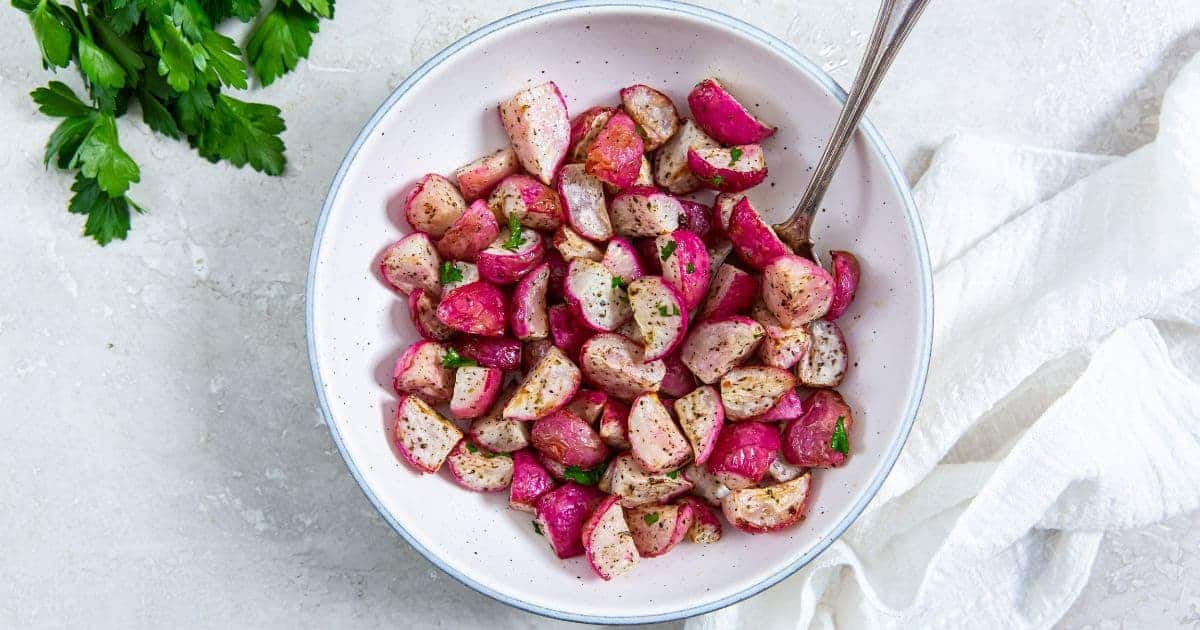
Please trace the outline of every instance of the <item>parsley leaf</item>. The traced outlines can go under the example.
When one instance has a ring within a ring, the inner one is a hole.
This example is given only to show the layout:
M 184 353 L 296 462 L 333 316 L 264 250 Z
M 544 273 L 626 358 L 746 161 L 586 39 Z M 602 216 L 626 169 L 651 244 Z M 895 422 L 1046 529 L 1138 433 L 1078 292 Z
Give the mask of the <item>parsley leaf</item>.
M 87 38 L 81 38 L 78 42 L 78 48 L 79 62 L 82 70 L 91 83 L 106 88 L 119 88 L 124 86 L 126 82 L 126 74 L 124 68 L 106 51 Z
M 540 524 L 536 521 L 531 521 L 534 531 L 539 535 L 544 536 L 544 532 Z
M 735 165 L 737 161 L 741 158 L 743 154 L 743 150 L 737 147 L 733 147 L 730 151 L 730 159 L 729 166 L 731 167 Z
M 110 114 L 98 114 L 91 129 L 79 146 L 70 164 L 70 168 L 79 168 L 83 175 L 96 180 L 102 190 L 112 196 L 122 196 L 131 183 L 140 181 L 140 172 L 136 163 L 120 146 L 114 117 Z
M 332 18 L 334 9 L 334 0 L 295 0 L 298 5 L 305 11 L 323 18 Z
M 279 77 L 295 68 L 301 58 L 307 58 L 312 44 L 312 34 L 320 29 L 316 17 L 278 3 L 255 28 L 246 43 L 246 53 L 262 85 L 267 86 Z
M 711 177 L 710 181 L 713 187 L 719 188 L 723 183 L 725 178 L 719 175 L 715 175 Z
M 43 64 L 47 67 L 67 67 L 71 59 L 71 46 L 73 37 L 71 31 L 64 22 L 58 3 L 45 0 L 41 0 L 30 10 L 29 17 L 34 34 L 42 54 Z
M 522 246 L 526 240 L 521 233 L 521 225 L 519 219 L 516 215 L 509 215 L 507 220 L 508 222 L 508 235 L 507 239 L 503 245 L 504 248 L 514 252 Z
M 650 512 L 643 515 L 643 520 L 646 525 L 652 525 L 659 521 L 660 516 L 658 512 Z
M 180 138 L 182 134 L 175 119 L 162 102 L 146 90 L 141 90 L 138 94 L 138 99 L 142 109 L 144 122 L 153 130 L 173 138 Z
M 463 271 L 450 261 L 443 261 L 439 267 L 439 284 L 445 285 L 463 280 Z
M 661 248 L 660 253 L 660 259 L 665 262 L 675 251 L 677 247 L 677 243 L 673 240 L 670 240 L 666 245 Z
M 83 234 L 92 237 L 101 245 L 106 245 L 114 239 L 125 239 L 130 228 L 130 207 L 141 213 L 141 208 L 124 196 L 113 197 L 104 192 L 96 180 L 77 173 L 76 180 L 71 189 L 76 193 L 71 199 L 68 208 L 69 213 L 87 215 Z
M 206 122 L 211 115 L 216 105 L 208 88 L 200 86 L 178 95 L 174 104 L 176 117 L 182 131 L 188 135 L 197 135 L 204 129 Z
M 629 285 L 624 279 L 618 276 L 613 276 L 611 283 L 612 288 L 625 288 Z
M 223 159 L 238 167 L 248 164 L 253 168 L 271 175 L 281 175 L 286 161 L 283 153 L 284 145 L 278 136 L 285 128 L 279 109 L 270 105 L 241 101 L 220 93 L 215 102 L 215 106 L 205 127 L 195 138 L 196 148 L 202 156 L 214 162 Z
M 673 470 L 667 473 L 666 472 L 666 476 L 672 479 L 677 479 L 679 475 L 679 474 L 678 470 Z
M 847 455 L 849 451 L 848 439 L 844 423 L 844 416 L 839 416 L 835 427 L 830 439 L 829 447 L 833 450 Z
M 240 89 L 245 89 L 248 85 L 247 76 L 247 70 L 241 58 L 241 52 L 233 40 L 214 31 L 209 30 L 205 32 L 200 45 L 207 55 L 207 66 L 205 70 L 205 76 L 209 84 L 219 83 Z
M 95 115 L 90 111 L 85 114 L 64 119 L 52 133 L 46 144 L 44 159 L 45 166 L 49 166 L 50 162 L 54 161 L 57 167 L 64 169 L 68 168 L 83 141 L 91 130 L 95 120 Z
M 695 272 L 695 268 L 693 263 L 689 262 L 686 267 L 687 273 L 691 274 Z
M 30 93 L 31 98 L 38 104 L 38 108 L 43 114 L 54 117 L 71 117 L 80 116 L 92 112 L 93 108 L 82 102 L 70 87 L 58 81 L 52 81 L 45 87 L 39 87 Z
M 442 360 L 443 367 L 454 369 L 460 367 L 469 367 L 477 365 L 475 360 L 463 357 L 452 347 L 447 350 Z
M 567 466 L 563 473 L 563 477 L 567 479 L 583 485 L 595 485 L 599 482 L 607 468 L 608 462 L 602 462 L 589 469 L 585 469 L 575 466 Z
M 466 449 L 471 453 L 478 453 L 479 449 L 473 444 L 467 441 L 466 445 Z

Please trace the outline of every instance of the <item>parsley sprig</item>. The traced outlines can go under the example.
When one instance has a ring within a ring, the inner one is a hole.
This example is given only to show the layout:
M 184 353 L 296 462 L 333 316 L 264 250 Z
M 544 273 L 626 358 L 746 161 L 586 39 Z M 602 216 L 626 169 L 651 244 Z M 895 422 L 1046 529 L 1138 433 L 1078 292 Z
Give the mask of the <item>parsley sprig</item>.
M 597 485 L 604 474 L 608 466 L 607 462 L 602 462 L 591 468 L 587 469 L 576 466 L 567 466 L 563 473 L 563 477 L 567 479 L 583 485 Z
M 440 264 L 438 272 L 440 285 L 446 285 L 455 282 L 463 280 L 463 270 L 457 266 L 453 261 L 444 261 Z
M 503 247 L 511 251 L 515 251 L 521 247 L 524 243 L 525 239 L 521 231 L 521 225 L 519 219 L 516 215 L 508 215 L 508 235 Z
M 86 216 L 83 233 L 102 245 L 128 236 L 132 212 L 144 212 L 128 195 L 131 185 L 141 181 L 141 168 L 120 143 L 117 120 L 126 113 L 130 102 L 137 100 L 147 127 L 170 138 L 184 139 L 205 159 L 249 167 L 270 175 L 281 175 L 286 163 L 281 133 L 286 128 L 278 107 L 236 99 L 227 91 L 247 89 L 251 72 L 264 87 L 295 67 L 300 58 L 307 58 L 319 19 L 332 19 L 334 0 L 279 0 L 251 30 L 243 52 L 234 40 L 217 32 L 216 26 L 230 17 L 249 23 L 260 15 L 260 0 L 74 0 L 72 5 L 53 0 L 11 0 L 14 7 L 27 14 L 45 68 L 54 71 L 75 63 L 82 79 L 83 96 L 61 81 L 53 81 L 30 92 L 41 113 L 61 120 L 47 141 L 44 162 L 76 174 L 67 211 Z
M 844 416 L 839 416 L 836 423 L 835 427 L 830 439 L 830 449 L 844 454 L 848 454 L 849 450 L 848 439 L 844 422 Z
M 470 367 L 478 365 L 475 360 L 461 356 L 452 346 L 447 351 L 442 360 L 443 367 L 454 369 L 461 367 Z

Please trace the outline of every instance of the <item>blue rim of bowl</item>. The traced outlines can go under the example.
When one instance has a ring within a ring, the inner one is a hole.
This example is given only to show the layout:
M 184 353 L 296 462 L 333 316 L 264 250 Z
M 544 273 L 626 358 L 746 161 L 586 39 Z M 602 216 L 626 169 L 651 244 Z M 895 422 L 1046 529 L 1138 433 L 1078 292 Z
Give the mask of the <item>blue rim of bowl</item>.
M 326 399 L 313 335 L 315 279 L 321 244 L 327 220 L 343 179 L 362 146 L 391 107 L 431 70 L 465 47 L 497 31 L 532 18 L 575 9 L 618 7 L 659 9 L 705 19 L 753 38 L 788 59 L 843 104 L 847 94 L 829 75 L 784 41 L 744 21 L 716 11 L 669 0 L 565 0 L 525 10 L 497 20 L 469 34 L 445 48 L 418 68 L 398 86 L 365 124 L 344 158 L 332 182 L 318 221 L 311 252 L 306 291 L 306 335 L 311 369 L 320 409 L 337 447 L 360 489 L 393 529 L 430 562 L 458 581 L 483 594 L 517 608 L 555 619 L 577 622 L 618 625 L 655 623 L 682 619 L 721 609 L 757 594 L 790 576 L 814 559 L 843 534 L 859 517 L 889 475 L 911 432 L 924 390 L 932 347 L 933 311 L 932 272 L 924 233 L 908 183 L 894 157 L 876 128 L 864 117 L 859 127 L 870 147 L 884 163 L 893 184 L 901 196 L 917 250 L 920 269 L 919 280 L 924 310 L 919 337 L 921 342 L 918 372 L 913 381 L 900 435 L 887 455 L 884 464 L 863 495 L 833 531 L 788 566 L 740 592 L 690 608 L 658 614 L 635 616 L 595 616 L 538 606 L 495 591 L 450 567 L 413 537 L 382 504 L 364 481 L 354 460 L 347 451 Z

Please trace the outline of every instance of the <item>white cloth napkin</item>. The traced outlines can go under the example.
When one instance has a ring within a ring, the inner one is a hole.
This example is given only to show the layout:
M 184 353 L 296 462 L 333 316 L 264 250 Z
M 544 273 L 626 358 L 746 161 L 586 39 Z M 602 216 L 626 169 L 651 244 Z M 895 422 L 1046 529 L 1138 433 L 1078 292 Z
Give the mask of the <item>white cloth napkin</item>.
M 1142 526 L 1200 507 L 1200 105 L 1200 56 L 1184 68 L 1164 98 L 1156 141 L 1120 159 L 1006 145 L 970 137 L 955 137 L 943 145 L 914 191 L 928 236 L 935 273 L 936 322 L 933 359 L 923 406 L 911 437 L 889 480 L 857 523 L 812 564 L 771 590 L 742 604 L 688 621 L 689 629 L 845 627 L 888 628 L 1048 628 L 1061 618 L 1086 583 L 1104 530 Z

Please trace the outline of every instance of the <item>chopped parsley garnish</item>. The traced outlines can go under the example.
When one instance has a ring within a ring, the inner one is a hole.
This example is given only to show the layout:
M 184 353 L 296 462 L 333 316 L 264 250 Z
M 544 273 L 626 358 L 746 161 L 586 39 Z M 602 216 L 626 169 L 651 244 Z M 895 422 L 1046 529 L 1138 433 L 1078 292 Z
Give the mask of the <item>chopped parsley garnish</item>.
M 624 279 L 618 276 L 613 276 L 611 283 L 612 288 L 625 288 L 629 285 Z
M 673 240 L 670 240 L 666 245 L 661 248 L 660 253 L 660 259 L 664 261 L 668 260 L 670 256 L 674 253 L 677 247 L 677 243 Z
M 660 516 L 658 512 L 651 512 L 643 515 L 643 520 L 646 525 L 652 525 L 659 521 Z
M 733 167 L 743 154 L 743 150 L 737 147 L 733 147 L 730 151 L 730 159 L 729 166 Z
M 607 468 L 607 462 L 602 462 L 589 470 L 575 466 L 567 466 L 563 473 L 563 477 L 567 479 L 583 485 L 596 485 L 600 480 Z
M 688 273 L 690 274 L 695 272 L 695 269 L 694 264 L 689 262 L 686 268 Z
M 719 188 L 723 183 L 725 179 L 723 176 L 715 175 L 711 177 L 710 181 L 713 186 Z
M 539 535 L 545 535 L 540 525 L 537 521 L 531 521 L 534 531 Z
M 521 225 L 519 219 L 516 215 L 508 215 L 508 235 L 507 239 L 503 245 L 504 248 L 515 252 L 525 241 L 521 233 Z
M 450 261 L 443 261 L 439 268 L 439 281 L 441 285 L 445 285 L 463 280 L 463 271 Z
M 679 474 L 678 470 L 674 470 L 667 473 L 666 472 L 666 476 L 672 479 L 677 479 Z
M 849 449 L 848 440 L 844 423 L 844 416 L 839 416 L 837 422 L 830 440 L 830 448 L 835 451 L 848 455 Z
M 471 453 L 478 453 L 479 449 L 473 444 L 468 442 L 466 445 L 467 450 Z
M 680 311 L 677 305 L 672 305 L 671 311 L 664 305 L 659 304 L 658 307 L 658 312 L 661 317 L 667 317 L 673 315 L 680 315 Z
M 447 350 L 442 360 L 442 365 L 447 368 L 469 367 L 477 365 L 475 360 L 463 357 L 452 347 Z M 470 449 L 470 445 L 467 447 Z
M 635 123 L 635 129 L 638 135 L 644 140 L 648 140 L 648 137 L 643 127 L 639 123 Z

